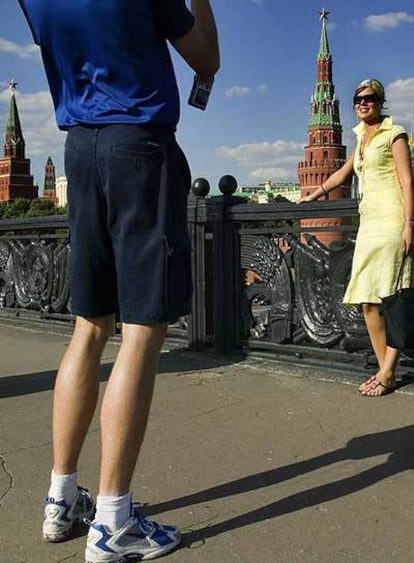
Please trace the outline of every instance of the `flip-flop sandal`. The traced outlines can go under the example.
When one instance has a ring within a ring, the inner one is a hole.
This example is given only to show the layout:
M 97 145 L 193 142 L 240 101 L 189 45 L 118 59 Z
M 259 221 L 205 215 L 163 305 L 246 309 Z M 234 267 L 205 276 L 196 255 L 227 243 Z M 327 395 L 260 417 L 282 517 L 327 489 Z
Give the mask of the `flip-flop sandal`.
M 374 386 L 369 388 L 367 393 L 361 392 L 362 396 L 369 397 L 381 397 L 391 393 L 396 390 L 396 384 L 394 383 L 390 385 L 387 385 L 379 381 L 377 381 L 377 385 Z M 379 394 L 371 394 L 368 392 L 376 390 L 379 387 L 381 387 L 383 391 Z

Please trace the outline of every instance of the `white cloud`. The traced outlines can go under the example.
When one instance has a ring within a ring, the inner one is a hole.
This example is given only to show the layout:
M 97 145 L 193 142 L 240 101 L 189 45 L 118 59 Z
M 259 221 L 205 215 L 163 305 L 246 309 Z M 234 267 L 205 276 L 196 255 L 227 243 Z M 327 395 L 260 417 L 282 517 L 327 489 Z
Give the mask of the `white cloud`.
M 235 97 L 242 97 L 247 96 L 250 92 L 252 90 L 248 87 L 242 86 L 233 86 L 225 91 L 225 93 L 226 97 L 230 98 Z
M 33 44 L 19 45 L 13 42 L 6 39 L 0 37 L 0 53 L 8 54 L 12 54 L 22 59 L 27 59 L 36 60 L 40 61 L 40 51 L 39 47 Z
M 268 86 L 265 84 L 261 84 L 255 87 L 243 86 L 237 85 L 227 89 L 225 92 L 226 97 L 230 98 L 239 97 L 244 97 L 256 92 L 261 95 L 265 94 L 268 90 Z
M 414 23 L 414 15 L 409 14 L 406 12 L 388 12 L 388 13 L 376 15 L 370 15 L 364 19 L 364 24 L 367 29 L 374 31 L 382 31 L 386 29 L 396 28 L 398 26 L 402 23 Z
M 393 116 L 395 122 L 402 124 L 408 129 L 410 128 L 410 122 L 414 117 L 413 113 L 414 109 L 414 77 L 403 79 L 399 79 L 387 85 L 386 89 L 387 101 L 386 105 L 389 109 L 389 113 Z
M 245 170 L 252 179 L 261 179 L 269 177 L 273 179 L 286 179 L 297 180 L 297 164 L 303 158 L 304 152 L 304 144 L 292 141 L 277 140 L 273 142 L 267 142 L 247 144 L 243 144 L 235 147 L 225 146 L 218 147 L 215 151 L 215 155 L 227 161 L 229 168 L 235 165 L 239 166 Z
M 274 181 L 278 180 L 280 181 L 284 181 L 288 179 L 293 181 L 297 181 L 297 172 L 289 168 L 275 167 L 268 167 L 266 168 L 261 168 L 255 169 L 250 172 L 250 177 L 260 182 L 268 178 Z

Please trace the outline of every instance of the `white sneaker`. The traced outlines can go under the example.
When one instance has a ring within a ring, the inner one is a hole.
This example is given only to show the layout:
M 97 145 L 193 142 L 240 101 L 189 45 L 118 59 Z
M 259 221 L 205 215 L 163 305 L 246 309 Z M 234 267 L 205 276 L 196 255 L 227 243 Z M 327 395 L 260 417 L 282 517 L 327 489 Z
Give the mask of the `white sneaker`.
M 85 553 L 85 563 L 125 563 L 129 561 L 140 561 L 154 559 L 171 551 L 180 543 L 181 535 L 178 529 L 172 526 L 161 525 L 146 518 L 138 512 L 136 506 L 132 504 L 131 516 L 127 521 L 118 531 L 111 533 L 102 525 L 96 522 L 89 523 L 90 527 L 87 540 L 87 547 Z
M 89 492 L 85 489 L 78 487 L 78 491 L 72 504 L 68 505 L 63 499 L 57 500 L 47 496 L 44 515 L 43 530 L 43 537 L 44 541 L 57 543 L 66 540 L 70 535 L 75 525 L 82 522 L 86 518 L 90 518 L 94 515 L 95 507 L 94 502 Z

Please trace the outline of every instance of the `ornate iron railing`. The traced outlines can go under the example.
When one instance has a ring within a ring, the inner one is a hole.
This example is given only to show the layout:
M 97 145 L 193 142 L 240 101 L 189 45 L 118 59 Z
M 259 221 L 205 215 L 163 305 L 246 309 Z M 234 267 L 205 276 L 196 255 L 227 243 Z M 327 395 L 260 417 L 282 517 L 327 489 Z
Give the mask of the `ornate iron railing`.
M 207 182 L 201 179 L 193 185 L 194 196 L 189 206 L 189 223 L 194 252 L 193 258 L 194 280 L 193 314 L 189 320 L 189 345 L 199 350 L 214 343 L 217 352 L 228 352 L 247 345 L 251 349 L 269 350 L 296 355 L 307 355 L 342 358 L 351 352 L 360 352 L 365 359 L 369 354 L 370 345 L 363 317 L 359 307 L 343 305 L 342 301 L 350 273 L 358 220 L 357 201 L 346 199 L 297 205 L 289 202 L 277 202 L 266 204 L 246 204 L 245 200 L 233 195 L 237 184 L 232 177 L 224 177 L 219 183 L 223 196 L 206 199 L 209 187 Z M 309 219 L 326 220 L 321 227 L 309 227 Z M 328 245 L 322 242 L 328 232 L 338 239 Z
M 194 286 L 193 299 L 193 313 L 170 328 L 170 334 L 186 339 L 192 349 L 202 349 L 213 346 L 217 352 L 228 353 L 246 346 L 252 349 L 283 351 L 298 355 L 309 349 L 331 354 L 366 350 L 369 344 L 363 318 L 358 308 L 342 305 L 342 299 L 350 272 L 357 221 L 357 204 L 355 200 L 338 200 L 297 205 L 289 202 L 275 202 L 267 204 L 249 204 L 233 194 L 237 184 L 230 175 L 220 181 L 221 197 L 206 197 L 209 190 L 208 182 L 202 179 L 195 180 L 188 206 L 188 224 L 191 241 Z M 70 250 L 66 216 L 0 221 L 0 308 L 9 311 L 36 310 L 42 318 L 72 319 L 69 288 Z M 342 218 L 344 225 L 309 228 L 309 219 L 322 219 Z M 340 239 L 328 245 L 321 243 L 321 233 L 336 232 Z
M 69 275 L 70 261 L 70 248 L 68 242 L 68 233 L 67 218 L 62 216 L 12 220 L 0 220 L 0 307 L 33 310 L 52 315 L 70 315 Z

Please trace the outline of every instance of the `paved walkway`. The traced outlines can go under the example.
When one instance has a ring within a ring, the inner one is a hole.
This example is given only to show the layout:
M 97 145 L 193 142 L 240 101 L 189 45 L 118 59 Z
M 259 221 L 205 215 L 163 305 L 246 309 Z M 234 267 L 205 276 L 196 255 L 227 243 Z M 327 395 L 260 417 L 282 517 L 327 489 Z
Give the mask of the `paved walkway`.
M 163 560 L 173 563 L 391 563 L 412 563 L 414 559 L 414 475 L 414 396 L 401 391 L 381 399 L 361 398 L 355 390 L 360 376 L 343 372 L 342 379 L 318 369 L 245 361 L 230 363 L 205 354 L 191 354 L 175 349 L 163 353 L 149 428 L 133 484 L 135 497 L 147 503 L 147 513 L 163 521 L 175 522 L 184 529 L 183 547 Z M 83 563 L 84 533 L 61 545 L 46 545 L 40 539 L 43 504 L 51 463 L 51 419 L 52 387 L 56 367 L 67 343 L 67 336 L 0 325 L 0 563 Z M 79 469 L 82 483 L 96 493 L 99 456 L 98 417 L 93 421 Z M 111 343 L 106 347 L 101 390 L 119 345 Z

